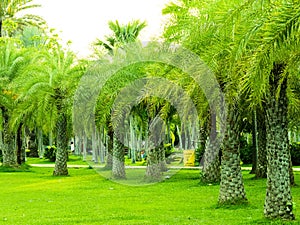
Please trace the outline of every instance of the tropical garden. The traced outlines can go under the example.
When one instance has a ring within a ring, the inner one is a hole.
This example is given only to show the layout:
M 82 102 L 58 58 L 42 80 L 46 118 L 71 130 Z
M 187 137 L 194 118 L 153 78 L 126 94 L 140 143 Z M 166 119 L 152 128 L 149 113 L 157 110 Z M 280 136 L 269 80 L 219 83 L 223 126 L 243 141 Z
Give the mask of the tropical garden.
M 297 209 L 300 199 L 298 167 L 300 163 L 299 111 L 300 99 L 300 2 L 291 0 L 186 0 L 170 1 L 161 12 L 166 19 L 162 36 L 155 40 L 144 43 L 138 37 L 147 26 L 147 22 L 136 20 L 123 25 L 117 20 L 107 23 L 112 33 L 91 43 L 93 50 L 89 58 L 80 58 L 72 51 L 68 43 L 63 43 L 54 29 L 49 28 L 45 20 L 38 16 L 24 13 L 27 9 L 41 7 L 30 0 L 1 0 L 0 5 L 0 172 L 1 223 L 6 224 L 247 224 L 297 224 L 300 214 Z

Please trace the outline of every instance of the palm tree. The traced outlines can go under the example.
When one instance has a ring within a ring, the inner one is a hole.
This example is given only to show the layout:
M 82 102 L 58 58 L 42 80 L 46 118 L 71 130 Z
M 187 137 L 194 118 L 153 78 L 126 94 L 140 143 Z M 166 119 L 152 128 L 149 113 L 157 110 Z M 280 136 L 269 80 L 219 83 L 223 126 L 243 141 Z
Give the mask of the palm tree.
M 0 37 L 4 36 L 6 32 L 7 37 L 8 36 L 12 36 L 11 35 L 15 30 L 19 30 L 24 28 L 24 27 L 29 25 L 40 26 L 44 24 L 46 22 L 40 17 L 35 15 L 27 14 L 24 15 L 20 17 L 17 16 L 18 13 L 24 11 L 24 10 L 39 7 L 41 6 L 37 4 L 32 4 L 33 0 L 2 0 L 0 4 Z M 8 30 L 4 30 L 5 25 L 9 26 L 9 23 L 16 27 L 10 31 Z M 7 24 L 4 23 L 7 22 Z
M 181 0 L 180 5 L 170 4 L 164 11 L 165 14 L 173 15 L 171 22 L 166 28 L 164 34 L 166 38 L 176 43 L 182 44 L 189 49 L 197 53 L 211 68 L 214 72 L 217 78 L 226 100 L 228 112 L 227 111 L 226 123 L 221 125 L 226 128 L 224 132 L 220 132 L 224 135 L 222 146 L 222 154 L 221 177 L 219 201 L 220 204 L 235 203 L 246 201 L 246 196 L 244 188 L 240 165 L 239 146 L 239 136 L 240 132 L 239 121 L 240 120 L 239 109 L 240 96 L 238 88 L 240 86 L 236 79 L 239 74 L 233 70 L 232 66 L 235 62 L 231 59 L 231 51 L 232 39 L 229 35 L 233 26 L 231 23 L 231 15 L 226 13 L 235 8 L 242 3 L 233 1 L 225 5 L 218 1 L 213 4 L 206 3 L 206 4 L 196 1 L 189 1 Z M 206 145 L 205 154 L 204 158 L 204 169 L 202 179 L 206 182 L 218 182 L 220 171 L 218 164 L 219 156 L 220 140 L 212 135 Z M 217 108 L 212 111 L 212 116 L 214 110 L 225 110 L 221 108 Z M 207 161 L 210 165 L 205 165 Z M 225 13 L 216 13 L 216 11 Z
M 104 114 L 102 113 L 101 117 L 106 119 L 102 124 L 106 124 L 109 136 L 108 153 L 108 168 L 110 167 L 110 163 L 112 158 L 112 176 L 118 178 L 125 178 L 124 153 L 124 147 L 121 141 L 114 137 L 114 133 L 111 129 L 111 108 L 115 97 L 119 91 L 121 86 L 125 85 L 129 81 L 119 82 L 122 80 L 118 80 L 109 86 L 108 84 L 108 92 L 106 92 L 105 103 L 105 107 L 103 109 L 103 104 L 99 103 L 96 105 L 101 108 L 106 112 Z M 128 43 L 136 41 L 141 30 L 146 26 L 146 22 L 140 22 L 139 20 L 135 20 L 125 25 L 120 25 L 118 21 L 114 22 L 110 21 L 109 26 L 113 33 L 111 36 L 107 36 L 105 41 L 98 40 L 95 42 L 95 46 L 101 46 L 107 50 L 112 56 L 114 51 Z M 110 104 L 107 104 L 109 100 Z M 102 110 L 99 109 L 95 111 L 97 111 Z M 114 141 L 112 144 L 112 139 Z M 114 150 L 110 149 L 113 148 Z
M 292 203 L 292 198 L 290 188 L 290 158 L 288 132 L 288 128 L 289 122 L 288 117 L 289 107 L 288 102 L 294 102 L 293 85 L 288 81 L 298 79 L 299 53 L 299 29 L 300 25 L 299 20 L 300 16 L 299 9 L 300 5 L 294 2 L 277 1 L 276 7 L 272 4 L 265 2 L 257 22 L 252 24 L 248 28 L 240 42 L 239 48 L 246 43 L 252 44 L 250 52 L 248 46 L 243 46 L 249 50 L 245 52 L 245 60 L 248 65 L 248 74 L 245 78 L 245 89 L 248 93 L 253 104 L 264 105 L 266 132 L 267 170 L 267 190 L 264 209 L 264 213 L 267 218 L 273 218 L 294 219 Z
M 111 21 L 110 20 L 108 24 L 110 29 L 113 33 L 109 36 L 106 36 L 105 40 L 103 41 L 98 39 L 94 42 L 94 46 L 101 46 L 107 50 L 110 54 L 113 54 L 113 51 L 122 46 L 131 42 L 135 42 L 137 39 L 140 33 L 146 26 L 146 22 L 142 22 L 138 20 L 132 20 L 134 21 L 127 23 L 129 24 L 121 25 L 119 23 L 117 19 L 115 22 Z
M 2 123 L 0 126 L 3 132 L 3 142 L 1 147 L 3 154 L 3 166 L 17 166 L 15 147 L 14 149 L 14 134 L 9 124 L 11 119 L 11 114 L 14 107 L 16 95 L 10 87 L 13 80 L 22 72 L 23 66 L 26 62 L 24 55 L 21 50 L 17 47 L 15 40 L 11 39 L 2 39 L 0 45 L 0 81 L 0 104 L 1 112 L 0 116 Z
M 36 56 L 18 81 L 20 93 L 19 100 L 19 107 L 24 112 L 20 115 L 29 115 L 34 114 L 36 118 L 35 122 L 39 122 L 41 127 L 46 127 L 55 134 L 56 138 L 57 149 L 54 173 L 52 174 L 57 176 L 64 175 L 68 175 L 67 163 L 68 153 L 67 151 L 70 134 L 69 128 L 72 102 L 72 98 L 77 85 L 84 69 L 81 65 L 75 62 L 75 57 L 73 53 L 69 51 L 65 51 L 57 44 L 56 48 L 50 49 L 41 49 L 39 54 L 38 52 Z M 32 107 L 26 108 L 30 104 L 35 106 L 34 110 Z M 29 75 L 31 79 L 27 79 Z

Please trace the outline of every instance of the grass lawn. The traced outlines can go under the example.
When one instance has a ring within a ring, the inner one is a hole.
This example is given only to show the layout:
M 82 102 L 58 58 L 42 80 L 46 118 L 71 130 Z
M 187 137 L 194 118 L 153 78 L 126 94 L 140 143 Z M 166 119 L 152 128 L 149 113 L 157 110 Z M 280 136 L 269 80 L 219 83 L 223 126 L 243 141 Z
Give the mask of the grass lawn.
M 56 162 L 52 162 L 47 159 L 43 158 L 39 158 L 27 157 L 26 160 L 26 164 L 53 164 Z M 87 165 L 87 162 L 85 162 L 82 160 L 82 156 L 71 155 L 70 153 L 69 158 L 69 159 L 67 163 L 69 165 Z
M 263 219 L 263 206 L 265 194 L 265 186 L 266 180 L 256 180 L 245 170 L 244 175 L 245 185 L 249 201 L 248 205 L 217 208 L 219 185 L 203 186 L 199 185 L 199 170 L 181 170 L 169 179 L 153 185 L 141 186 L 131 186 L 119 184 L 100 176 L 98 172 L 92 169 L 84 168 L 77 169 L 73 168 L 69 169 L 70 177 L 52 177 L 53 168 L 44 168 L 32 167 L 29 172 L 0 172 L 0 224 L 15 225 L 68 224 L 151 224 L 206 224 L 222 225 L 233 224 L 288 224 L 277 221 L 270 221 Z M 294 202 L 300 206 L 300 187 L 292 187 Z M 296 207 L 295 212 L 297 219 L 293 224 L 299 224 L 300 218 L 300 211 Z M 140 173 L 139 169 L 126 170 L 132 178 L 135 173 Z M 300 185 L 300 174 L 296 172 L 296 181 Z

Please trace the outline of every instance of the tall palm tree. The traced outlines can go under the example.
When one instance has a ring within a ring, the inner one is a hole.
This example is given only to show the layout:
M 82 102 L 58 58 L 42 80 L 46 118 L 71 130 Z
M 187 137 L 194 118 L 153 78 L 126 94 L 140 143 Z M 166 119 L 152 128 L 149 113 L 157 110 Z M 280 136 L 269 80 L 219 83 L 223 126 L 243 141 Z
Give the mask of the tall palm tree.
M 2 0 L 0 4 L 0 37 L 4 36 L 5 34 L 5 30 L 3 30 L 4 25 L 5 21 L 9 21 L 17 25 L 16 30 L 19 30 L 24 28 L 25 26 L 30 25 L 40 26 L 44 24 L 45 22 L 42 18 L 36 15 L 26 14 L 22 16 L 18 17 L 18 13 L 32 8 L 40 7 L 40 5 L 36 4 L 32 4 L 33 0 Z M 5 35 L 10 36 L 10 35 L 7 31 Z
M 68 175 L 67 163 L 68 153 L 67 151 L 70 134 L 69 128 L 72 102 L 72 98 L 78 82 L 83 73 L 84 68 L 80 64 L 76 63 L 74 53 L 67 51 L 65 51 L 57 44 L 56 48 L 50 49 L 43 49 L 31 60 L 33 60 L 31 64 L 18 80 L 20 95 L 18 99 L 20 108 L 24 111 L 22 115 L 27 115 L 34 114 L 37 119 L 35 122 L 39 122 L 41 127 L 46 125 L 56 136 L 57 151 L 56 155 L 55 168 L 53 174 L 57 176 L 64 175 Z M 29 103 L 35 106 L 34 111 L 32 111 L 32 107 L 26 108 Z M 31 79 L 27 79 L 29 75 Z
M 121 87 L 127 83 L 128 79 L 121 78 L 121 80 L 117 80 L 107 86 L 108 87 L 107 92 L 104 91 L 106 97 L 102 99 L 106 99 L 104 105 L 99 102 L 97 105 L 98 109 L 98 112 L 102 110 L 106 113 L 102 113 L 101 117 L 106 119 L 102 123 L 107 125 L 108 134 L 110 135 L 109 139 L 108 152 L 113 154 L 108 155 L 109 163 L 112 158 L 112 176 L 118 178 L 125 178 L 124 153 L 124 147 L 122 141 L 113 136 L 115 134 L 111 129 L 111 109 L 114 99 L 117 95 Z M 136 41 L 142 29 L 146 26 L 146 22 L 140 22 L 139 20 L 135 20 L 125 25 L 120 25 L 118 21 L 114 22 L 110 21 L 109 26 L 113 33 L 112 35 L 106 37 L 105 41 L 97 40 L 95 43 L 96 46 L 103 46 L 112 56 L 114 53 L 114 51 L 128 43 Z M 134 80 L 135 78 L 131 77 L 130 79 Z M 114 148 L 113 152 L 110 148 Z M 124 80 L 124 83 L 119 81 Z M 114 141 L 112 145 L 112 140 Z M 104 108 L 101 106 L 105 106 Z
M 234 203 L 247 200 L 244 188 L 240 165 L 239 146 L 239 137 L 240 131 L 239 122 L 240 118 L 239 111 L 239 84 L 237 81 L 238 73 L 232 70 L 232 66 L 235 62 L 231 59 L 231 51 L 232 37 L 228 35 L 231 34 L 232 25 L 231 16 L 226 13 L 235 8 L 235 6 L 242 3 L 239 1 L 232 1 L 222 5 L 222 1 L 214 1 L 214 4 L 208 1 L 189 1 L 181 0 L 180 4 L 171 3 L 163 12 L 172 16 L 170 24 L 166 27 L 164 35 L 168 39 L 176 43 L 179 43 L 198 54 L 210 67 L 215 74 L 226 99 L 228 105 L 228 109 L 225 127 L 222 149 L 221 181 L 220 188 L 219 203 L 223 204 L 230 203 Z M 220 169 L 219 166 L 219 156 L 220 140 L 212 135 L 206 146 L 204 160 L 203 181 L 208 182 L 215 182 L 219 180 Z M 215 108 L 214 110 L 224 110 Z M 224 12 L 222 13 L 214 13 L 216 12 Z M 209 165 L 205 165 L 206 161 Z
M 253 43 L 255 47 L 252 55 L 246 55 L 251 64 L 249 62 L 248 75 L 245 84 L 245 89 L 250 92 L 251 100 L 257 104 L 265 104 L 264 112 L 265 114 L 267 160 L 267 190 L 264 209 L 265 217 L 272 218 L 294 219 L 292 203 L 292 198 L 290 188 L 290 159 L 288 130 L 289 120 L 288 122 L 289 102 L 294 102 L 293 85 L 290 81 L 299 80 L 298 70 L 299 62 L 299 34 L 300 22 L 299 4 L 294 2 L 278 1 L 276 5 L 265 3 L 264 10 L 260 22 L 251 26 L 242 41 Z
M 3 154 L 3 166 L 15 166 L 17 163 L 16 158 L 16 154 L 14 146 L 14 134 L 9 124 L 11 119 L 11 114 L 14 107 L 16 95 L 14 91 L 10 87 L 13 80 L 22 72 L 23 66 L 26 62 L 26 58 L 24 56 L 21 49 L 18 48 L 15 41 L 12 39 L 2 39 L 0 43 L 0 81 L 0 108 L 1 113 L 0 115 L 2 124 L 0 126 L 2 129 L 3 138 L 3 142 L 1 147 Z

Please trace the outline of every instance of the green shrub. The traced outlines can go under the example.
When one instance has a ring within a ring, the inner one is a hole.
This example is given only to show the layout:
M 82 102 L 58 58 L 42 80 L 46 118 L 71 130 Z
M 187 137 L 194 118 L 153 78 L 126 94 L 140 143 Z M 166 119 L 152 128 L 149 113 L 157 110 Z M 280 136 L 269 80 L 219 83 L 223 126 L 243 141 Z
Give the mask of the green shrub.
M 166 144 L 164 144 L 165 154 L 166 159 L 168 157 L 173 153 L 174 153 L 174 149 L 170 143 Z
M 240 137 L 240 158 L 244 165 L 245 164 L 252 164 L 253 146 L 252 144 L 248 144 L 245 137 Z
M 204 154 L 205 150 L 204 146 L 201 146 L 201 145 L 196 149 L 195 150 L 195 166 L 199 166 L 201 160 Z
M 51 162 L 55 162 L 56 158 L 56 147 L 54 146 L 47 146 L 45 149 L 44 156 L 45 158 L 50 160 Z
M 290 143 L 290 148 L 292 163 L 295 166 L 299 166 L 300 164 L 300 142 L 295 142 L 291 144 Z
M 2 150 L 0 150 L 0 163 L 3 163 L 3 157 Z

